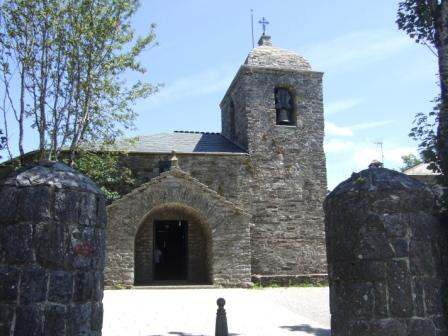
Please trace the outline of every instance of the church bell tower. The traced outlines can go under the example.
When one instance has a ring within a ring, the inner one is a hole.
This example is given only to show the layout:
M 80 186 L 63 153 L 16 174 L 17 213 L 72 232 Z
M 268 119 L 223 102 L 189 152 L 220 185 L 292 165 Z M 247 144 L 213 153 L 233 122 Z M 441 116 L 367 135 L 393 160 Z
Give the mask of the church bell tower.
M 327 191 L 325 159 L 323 148 L 324 128 L 322 82 L 323 73 L 312 70 L 308 61 L 294 52 L 272 46 L 271 38 L 263 34 L 258 42 L 259 46 L 251 50 L 245 62 L 240 68 L 221 103 L 222 119 L 222 135 L 247 151 L 254 167 L 251 186 L 252 200 L 251 204 L 252 222 L 251 237 L 252 273 L 256 276 L 269 278 L 274 277 L 279 282 L 288 281 L 313 274 L 326 273 L 325 243 L 322 205 Z

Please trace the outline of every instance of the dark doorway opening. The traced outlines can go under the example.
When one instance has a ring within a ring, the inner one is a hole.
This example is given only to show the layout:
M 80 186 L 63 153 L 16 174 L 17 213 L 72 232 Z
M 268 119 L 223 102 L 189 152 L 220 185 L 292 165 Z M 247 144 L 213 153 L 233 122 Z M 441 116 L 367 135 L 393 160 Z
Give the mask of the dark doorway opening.
M 188 222 L 179 220 L 156 220 L 154 223 L 154 247 L 153 254 L 154 276 L 154 280 L 187 280 L 188 251 L 187 249 L 188 243 L 187 241 L 188 237 Z

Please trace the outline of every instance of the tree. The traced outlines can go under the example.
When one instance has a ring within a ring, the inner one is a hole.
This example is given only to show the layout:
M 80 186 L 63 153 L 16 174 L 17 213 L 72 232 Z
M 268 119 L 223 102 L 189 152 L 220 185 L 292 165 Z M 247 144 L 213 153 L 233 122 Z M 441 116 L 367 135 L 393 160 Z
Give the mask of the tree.
M 448 186 L 448 0 L 404 0 L 399 3 L 398 15 L 397 22 L 399 29 L 403 30 L 418 43 L 424 44 L 436 55 L 438 59 L 440 90 L 440 96 L 436 100 L 436 105 L 433 111 L 428 114 L 419 113 L 416 117 L 416 127 L 413 128 L 410 135 L 415 138 L 421 141 L 419 145 L 425 162 L 432 162 L 432 169 L 442 171 L 441 180 L 442 185 Z
M 411 152 L 410 154 L 401 156 L 404 166 L 400 168 L 400 172 L 401 170 L 402 172 L 415 166 L 423 162 L 413 154 Z
M 0 128 L 0 151 L 4 150 L 6 145 L 6 138 L 3 134 L 3 132 Z M 2 158 L 1 154 L 0 156 L 0 160 Z
M 139 81 L 127 86 L 122 76 L 129 71 L 146 72 L 136 58 L 154 41 L 154 25 L 149 26 L 149 34 L 135 40 L 131 20 L 139 5 L 138 0 L 6 0 L 0 8 L 0 68 L 4 97 L 2 107 L 5 123 L 10 112 L 10 117 L 18 126 L 18 148 L 20 155 L 24 155 L 24 136 L 31 136 L 26 132 L 37 132 L 39 139 L 39 159 L 50 159 L 57 160 L 62 149 L 67 148 L 70 154 L 70 163 L 74 160 L 77 149 L 88 144 L 114 141 L 124 129 L 133 127 L 136 114 L 131 108 L 137 99 L 146 97 L 155 91 L 158 87 Z
M 135 183 L 130 169 L 121 165 L 119 160 L 126 154 L 120 152 L 100 151 L 98 152 L 78 152 L 74 160 L 74 164 L 75 168 L 92 179 L 101 189 L 105 194 L 108 204 L 112 203 L 114 200 L 119 199 L 125 191 Z

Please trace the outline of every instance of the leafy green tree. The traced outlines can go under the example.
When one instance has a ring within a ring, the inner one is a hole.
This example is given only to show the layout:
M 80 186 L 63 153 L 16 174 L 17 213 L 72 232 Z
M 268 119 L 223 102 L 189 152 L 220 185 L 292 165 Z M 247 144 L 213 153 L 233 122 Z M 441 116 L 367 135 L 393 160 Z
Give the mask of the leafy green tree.
M 121 197 L 126 187 L 133 186 L 134 181 L 131 170 L 121 165 L 120 161 L 125 154 L 118 152 L 109 152 L 105 151 L 95 152 L 81 151 L 76 153 L 73 164 L 76 169 L 82 173 L 90 177 L 103 191 L 107 199 L 108 204 Z
M 400 172 L 401 170 L 402 172 L 415 166 L 423 162 L 417 157 L 414 154 L 410 153 L 411 154 L 401 156 L 404 166 L 400 168 Z
M 18 123 L 18 147 L 20 155 L 24 155 L 23 141 L 25 136 L 31 137 L 27 132 L 37 132 L 39 140 L 39 158 L 57 160 L 63 148 L 69 148 L 71 163 L 79 147 L 104 141 L 111 142 L 122 134 L 123 129 L 132 128 L 137 114 L 131 109 L 136 100 L 146 97 L 155 91 L 158 87 L 139 81 L 128 84 L 124 82 L 123 75 L 131 70 L 142 73 L 146 71 L 137 60 L 138 56 L 154 42 L 154 25 L 149 26 L 147 35 L 136 39 L 130 22 L 139 5 L 139 0 L 5 0 L 0 7 L 0 79 L 4 95 L 3 114 L 12 113 L 11 119 Z
M 442 172 L 440 183 L 445 186 L 448 186 L 448 0 L 404 0 L 399 3 L 398 15 L 397 22 L 399 29 L 403 30 L 418 43 L 426 45 L 437 56 L 439 72 L 440 91 L 440 95 L 436 100 L 436 105 L 433 111 L 427 114 L 420 113 L 416 117 L 416 127 L 413 128 L 410 135 L 416 139 L 420 140 L 419 146 L 421 150 L 422 156 L 425 162 L 432 162 L 432 168 L 436 171 L 438 170 Z

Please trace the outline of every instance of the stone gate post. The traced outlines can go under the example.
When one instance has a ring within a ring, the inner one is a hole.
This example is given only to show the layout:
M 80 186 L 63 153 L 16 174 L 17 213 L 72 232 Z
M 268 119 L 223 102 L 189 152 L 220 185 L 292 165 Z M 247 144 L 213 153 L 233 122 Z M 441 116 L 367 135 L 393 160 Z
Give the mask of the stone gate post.
M 324 205 L 326 230 L 330 291 L 331 326 L 333 336 L 411 336 L 448 335 L 443 312 L 443 280 L 442 272 L 445 241 L 439 222 L 431 215 L 434 205 L 434 199 L 432 193 L 425 185 L 410 177 L 398 172 L 382 168 L 373 167 L 355 174 L 349 179 L 341 183 L 327 198 Z
M 37 335 L 101 335 L 103 308 L 102 310 L 104 254 L 105 248 L 105 200 L 101 191 L 91 180 L 65 165 L 53 162 L 45 162 L 20 169 L 0 181 L 0 335 L 26 336 Z

